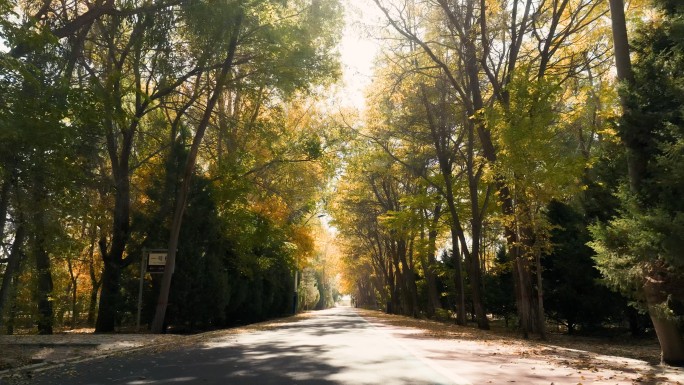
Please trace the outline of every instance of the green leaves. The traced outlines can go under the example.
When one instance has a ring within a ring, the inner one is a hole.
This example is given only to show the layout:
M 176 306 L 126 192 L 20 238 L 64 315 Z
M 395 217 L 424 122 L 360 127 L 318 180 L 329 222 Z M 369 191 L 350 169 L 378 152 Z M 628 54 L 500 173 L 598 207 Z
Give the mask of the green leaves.
M 496 106 L 485 113 L 484 117 L 495 138 L 499 154 L 494 168 L 497 175 L 504 176 L 511 185 L 519 188 L 521 194 L 532 194 L 533 198 L 548 202 L 553 198 L 563 198 L 559 194 L 570 196 L 579 189 L 579 178 L 585 164 L 577 150 L 568 122 L 563 121 L 562 89 L 554 78 L 533 80 L 528 79 L 526 71 L 520 69 L 514 76 L 508 88 L 510 95 L 510 107 Z

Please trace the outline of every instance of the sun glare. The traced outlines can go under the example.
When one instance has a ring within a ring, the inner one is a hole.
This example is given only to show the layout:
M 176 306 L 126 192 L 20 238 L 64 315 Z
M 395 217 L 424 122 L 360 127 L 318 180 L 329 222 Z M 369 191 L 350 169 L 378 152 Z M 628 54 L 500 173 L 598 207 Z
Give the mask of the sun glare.
M 373 73 L 373 62 L 378 50 L 379 45 L 378 40 L 370 36 L 368 31 L 380 23 L 380 14 L 374 3 L 370 0 L 349 0 L 345 3 L 345 20 L 346 24 L 340 44 L 340 50 L 343 72 L 343 85 L 339 91 L 342 104 L 361 110 L 365 110 L 365 102 L 364 93 L 371 81 Z

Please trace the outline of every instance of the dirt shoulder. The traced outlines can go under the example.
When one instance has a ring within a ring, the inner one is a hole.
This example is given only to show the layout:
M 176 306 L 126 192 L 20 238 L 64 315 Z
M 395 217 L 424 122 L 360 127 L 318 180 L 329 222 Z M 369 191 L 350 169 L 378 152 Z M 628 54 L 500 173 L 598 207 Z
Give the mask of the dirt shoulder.
M 573 349 L 599 354 L 624 357 L 643 361 L 656 366 L 660 360 L 660 348 L 656 338 L 631 339 L 617 338 L 596 338 L 580 336 L 570 336 L 558 333 L 549 333 L 547 342 L 532 338 L 527 340 L 523 339 L 519 333 L 506 329 L 480 330 L 474 327 L 463 327 L 453 324 L 435 321 L 414 319 L 409 317 L 388 314 L 378 311 L 362 309 L 356 309 L 360 314 L 396 326 L 412 327 L 424 330 L 427 336 L 442 339 L 456 339 L 486 341 L 494 343 L 508 344 L 513 342 L 527 346 L 540 346 Z

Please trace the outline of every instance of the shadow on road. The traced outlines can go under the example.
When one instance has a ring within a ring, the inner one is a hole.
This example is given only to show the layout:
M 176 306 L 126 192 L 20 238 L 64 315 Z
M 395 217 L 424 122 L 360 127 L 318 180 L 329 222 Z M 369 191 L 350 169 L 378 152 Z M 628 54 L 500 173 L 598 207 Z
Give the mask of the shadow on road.
M 373 327 L 349 309 L 345 310 L 318 312 L 312 317 L 288 323 L 268 324 L 246 333 L 224 335 L 209 339 L 202 344 L 188 347 L 173 346 L 73 364 L 25 379 L 32 384 L 81 384 L 85 385 L 112 384 L 140 385 L 149 384 L 306 384 L 374 384 L 381 383 L 404 384 L 434 384 L 445 383 L 395 346 L 383 347 L 383 338 Z

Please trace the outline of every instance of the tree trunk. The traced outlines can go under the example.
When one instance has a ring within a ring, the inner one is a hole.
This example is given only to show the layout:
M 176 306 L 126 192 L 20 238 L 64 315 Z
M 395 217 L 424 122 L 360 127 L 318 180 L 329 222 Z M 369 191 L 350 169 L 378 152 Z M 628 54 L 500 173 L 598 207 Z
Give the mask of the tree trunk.
M 389 292 L 386 301 L 387 303 L 385 307 L 387 313 L 392 314 L 395 307 L 397 307 L 395 303 L 397 295 L 396 294 L 396 282 L 395 277 L 394 268 L 391 261 L 388 261 L 388 272 L 386 276 L 386 286 Z
M 677 290 L 673 290 L 672 285 L 680 285 L 680 282 L 673 283 L 669 281 L 678 279 L 671 277 L 667 267 L 664 263 L 657 262 L 652 264 L 651 269 L 648 273 L 643 287 L 650 316 L 661 347 L 661 361 L 666 364 L 677 366 L 684 366 L 684 337 L 681 327 L 677 321 L 672 315 L 668 314 L 670 311 L 675 312 L 668 305 L 668 297 Z
M 611 16 L 612 28 L 615 62 L 618 80 L 628 86 L 633 85 L 634 81 L 634 77 L 630 57 L 630 51 L 625 17 L 623 0 L 609 0 Z M 638 193 L 640 189 L 640 185 L 646 174 L 648 162 L 648 156 L 645 143 L 648 139 L 648 132 L 641 135 L 622 135 L 622 139 L 625 145 L 627 152 L 627 160 L 630 185 L 632 191 Z M 620 97 L 622 108 L 623 119 L 629 117 L 631 113 L 625 98 L 624 92 L 620 92 Z
M 91 288 L 89 304 L 87 316 L 87 323 L 90 327 L 95 325 L 95 316 L 97 308 L 97 304 L 98 294 L 100 287 L 100 281 L 92 281 L 92 288 Z
M 454 263 L 455 272 L 454 276 L 454 280 L 456 291 L 457 307 L 458 305 L 456 323 L 459 325 L 466 325 L 466 319 L 465 298 L 462 265 L 460 250 L 458 243 L 458 236 L 457 231 L 452 226 L 451 230 L 452 240 L 452 256 Z
M 397 249 L 402 267 L 402 272 L 405 290 L 404 297 L 405 299 L 404 314 L 413 317 L 418 317 L 417 304 L 417 288 L 415 278 L 415 273 L 412 268 L 408 263 L 407 255 L 410 251 L 406 248 L 406 241 L 403 240 L 398 242 Z
M 428 244 L 425 257 L 421 259 L 423 269 L 427 286 L 428 304 L 428 316 L 433 317 L 438 309 L 442 308 L 437 287 L 437 279 L 435 271 L 435 267 L 437 263 L 435 254 L 437 250 L 436 245 L 437 235 L 438 237 L 437 225 L 441 216 L 441 204 L 437 204 L 435 208 L 434 213 L 427 232 L 427 240 Z M 421 234 L 421 238 L 424 238 L 424 229 Z M 426 214 L 423 218 L 427 218 Z
M 99 242 L 100 250 L 104 264 L 101 280 L 101 289 L 97 320 L 95 330 L 98 333 L 114 332 L 120 301 L 120 275 L 127 262 L 123 257 L 129 235 L 130 191 L 130 178 L 128 164 L 128 156 L 122 156 L 122 164 L 116 174 L 116 187 L 114 214 L 114 222 L 111 246 L 108 252 L 106 239 L 101 238 Z
M 79 274 L 75 274 L 71 260 L 67 260 L 69 274 L 70 276 L 70 288 L 71 306 L 71 310 L 70 329 L 74 329 L 76 325 L 77 315 L 77 304 L 78 284 L 78 280 Z
M 113 332 L 115 329 L 120 299 L 120 293 L 121 267 L 116 263 L 105 263 L 101 279 L 101 289 L 98 314 L 96 323 L 95 332 L 100 333 Z
M 513 246 L 511 251 L 514 264 L 513 268 L 514 284 L 516 292 L 516 307 L 518 312 L 519 324 L 520 329 L 523 333 L 524 338 L 529 338 L 529 334 L 534 332 L 530 318 L 530 309 L 531 307 L 529 289 L 529 281 L 527 272 L 523 257 L 521 256 L 517 246 Z
M 440 166 L 445 183 L 445 196 L 451 217 L 450 226 L 453 250 L 452 255 L 455 271 L 454 280 L 456 292 L 457 304 L 457 319 L 456 321 L 458 325 L 466 325 L 465 295 L 463 275 L 463 270 L 459 245 L 461 228 L 458 213 L 455 202 L 451 177 L 451 170 L 444 166 Z
M 654 314 L 653 308 L 649 306 L 649 313 L 661 347 L 661 362 L 668 365 L 677 366 L 684 366 L 684 341 L 682 338 L 682 333 L 676 321 L 652 315 Z
M 480 236 L 481 224 L 478 218 L 472 218 L 472 245 L 470 261 L 470 271 L 469 275 L 471 288 L 474 311 L 478 326 L 479 329 L 485 330 L 489 330 L 489 324 L 483 301 L 482 275 L 479 256 L 480 250 Z
M 437 275 L 435 269 L 437 265 L 436 255 L 435 254 L 437 250 L 436 246 L 437 234 L 437 230 L 430 230 L 428 234 L 428 241 L 427 268 L 425 272 L 428 290 L 428 296 L 433 312 L 442 308 L 440 300 L 440 294 L 437 287 Z
M 22 248 L 25 237 L 25 226 L 20 220 L 19 226 L 16 231 L 14 239 L 3 278 L 2 285 L 0 288 L 0 326 L 1 328 L 4 320 L 4 311 L 7 304 L 14 301 L 10 301 L 10 293 L 14 292 L 13 288 L 20 271 L 22 255 Z
M 537 315 L 538 331 L 542 339 L 545 340 L 547 339 L 546 326 L 546 322 L 544 309 L 543 294 L 543 286 L 542 269 L 540 252 L 536 251 L 535 254 L 536 269 L 537 301 Z
M 51 272 L 51 264 L 48 252 L 45 248 L 45 238 L 44 234 L 34 234 L 34 256 L 36 264 L 36 270 L 38 282 L 37 292 L 38 308 L 38 317 L 37 326 L 39 334 L 44 335 L 53 333 L 54 314 L 52 302 L 53 282 Z
M 37 283 L 36 298 L 38 306 L 38 315 L 37 326 L 39 334 L 44 335 L 53 333 L 53 327 L 54 319 L 52 299 L 53 295 L 53 282 L 51 272 L 51 263 L 47 247 L 47 241 L 45 212 L 48 206 L 46 199 L 47 195 L 45 190 L 43 177 L 40 169 L 35 176 L 34 181 L 32 202 L 34 211 L 32 216 L 33 222 L 32 247 L 31 247 L 36 266 Z
M 630 57 L 630 53 L 623 0 L 609 0 L 612 28 L 614 51 L 616 68 L 618 79 L 622 81 L 633 82 L 634 78 Z
M 473 306 L 479 329 L 485 330 L 489 330 L 489 324 L 484 304 L 483 296 L 482 273 L 480 257 L 480 248 L 481 236 L 484 214 L 486 207 L 480 208 L 479 197 L 479 190 L 480 172 L 476 170 L 475 158 L 474 154 L 475 142 L 474 124 L 471 120 L 467 122 L 468 132 L 468 150 L 467 167 L 469 191 L 472 217 L 471 220 L 471 238 L 472 246 L 470 252 L 470 268 L 469 275 L 471 287 Z
M 101 282 L 101 278 L 98 280 L 96 275 L 94 261 L 95 237 L 96 235 L 95 230 L 95 226 L 93 225 L 91 236 L 91 241 L 88 254 L 89 258 L 89 275 L 91 283 L 91 287 L 90 298 L 87 316 L 87 323 L 90 327 L 95 325 L 95 316 L 97 308 L 97 300 L 98 294 L 100 287 Z
M 15 282 L 11 288 L 12 293 L 10 297 L 12 299 L 10 308 L 9 313 L 7 317 L 7 321 L 6 334 L 8 335 L 12 335 L 14 331 L 15 324 L 17 311 L 16 299 L 17 291 L 17 282 Z
M 10 171 L 0 187 L 0 241 L 4 240 L 4 232 L 7 216 L 7 211 L 9 204 L 9 194 L 10 188 L 12 184 L 12 171 Z
M 404 273 L 400 265 L 400 259 L 397 252 L 395 242 L 393 241 L 389 241 L 390 245 L 387 249 L 393 264 L 394 278 L 395 283 L 394 286 L 394 292 L 392 296 L 392 314 L 403 314 L 404 308 L 406 304 L 405 301 L 405 296 L 407 291 L 405 283 Z

